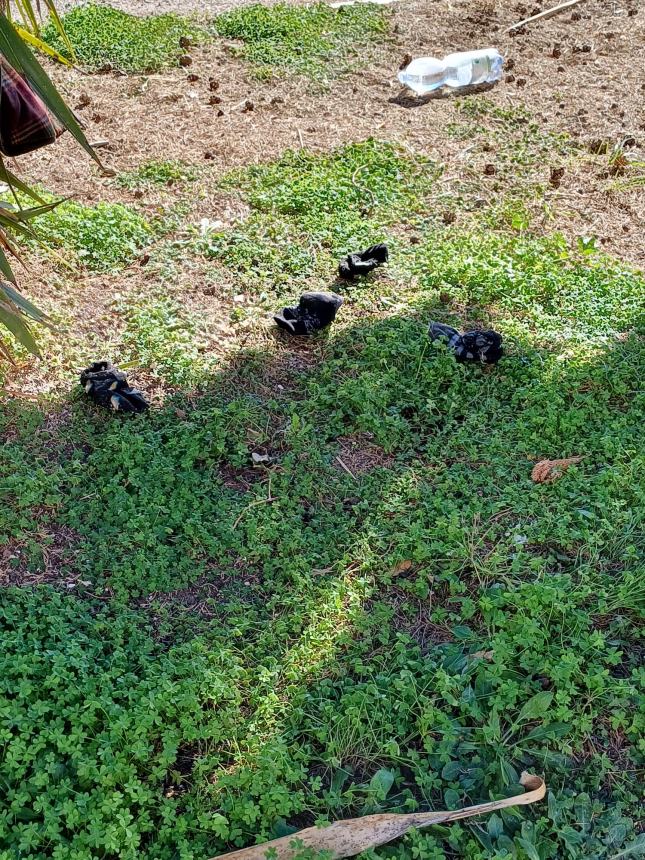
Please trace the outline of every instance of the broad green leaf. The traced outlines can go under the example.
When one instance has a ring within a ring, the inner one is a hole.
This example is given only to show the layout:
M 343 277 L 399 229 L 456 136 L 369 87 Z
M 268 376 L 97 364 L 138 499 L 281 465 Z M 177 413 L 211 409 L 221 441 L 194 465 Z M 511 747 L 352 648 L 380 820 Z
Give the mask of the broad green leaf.
M 443 779 L 450 781 L 456 779 L 461 771 L 461 766 L 459 762 L 454 761 L 450 761 L 443 767 L 441 775 Z
M 522 739 L 522 743 L 527 741 L 536 740 L 542 740 L 546 738 L 551 738 L 562 737 L 566 735 L 570 732 L 571 728 L 570 724 L 560 723 L 552 723 L 545 726 L 538 726 L 531 731 Z
M 340 768 L 335 771 L 330 784 L 331 791 L 335 793 L 340 793 L 347 780 L 351 775 L 348 771 L 342 768 Z M 126 364 L 121 364 L 119 367 L 126 368 Z M 129 363 L 132 367 L 132 363 Z
M 535 845 L 528 840 L 518 836 L 517 841 L 525 851 L 529 859 L 530 860 L 541 860 L 540 856 L 537 849 Z
M 619 852 L 611 856 L 608 860 L 622 860 L 622 858 L 633 857 L 645 857 L 645 834 L 641 834 L 632 842 Z
M 453 789 L 448 789 L 444 794 L 444 800 L 447 810 L 453 810 L 459 808 L 461 802 L 459 793 Z
M 501 817 L 494 813 L 489 817 L 487 824 L 487 828 L 489 835 L 495 839 L 502 835 L 504 830 L 503 823 Z
M 370 790 L 376 793 L 380 800 L 384 800 L 392 787 L 394 783 L 394 773 L 388 769 L 382 768 L 375 773 L 371 779 L 369 784 Z
M 558 800 L 555 795 L 551 792 L 548 793 L 547 802 L 548 816 L 554 823 L 558 823 L 562 817 L 561 812 L 559 805 Z
M 490 733 L 492 740 L 499 740 L 501 736 L 500 719 L 499 715 L 497 711 L 493 711 L 489 718 L 486 728 Z
M 471 830 L 474 834 L 482 846 L 488 851 L 490 856 L 494 856 L 494 850 L 493 843 L 489 835 L 478 826 L 476 825 L 471 825 Z
M 505 785 L 517 784 L 519 781 L 519 775 L 517 771 L 506 759 L 502 758 L 500 761 L 500 771 Z
M 625 824 L 619 823 L 611 827 L 604 841 L 608 847 L 619 847 L 625 839 L 627 835 L 627 828 Z
M 276 820 L 273 829 L 273 838 L 279 838 L 291 835 L 297 832 L 298 828 L 287 823 L 285 819 L 280 818 Z
M 548 709 L 553 699 L 553 693 L 547 691 L 543 691 L 533 696 L 522 708 L 516 722 L 519 723 L 526 721 L 535 719 L 543 715 Z
M 593 817 L 593 804 L 589 794 L 585 792 L 581 792 L 576 798 L 574 804 L 574 810 L 577 822 L 580 824 L 583 830 L 588 831 L 590 827 Z
M 559 836 L 569 848 L 573 849 L 575 848 L 584 842 L 584 836 L 569 825 L 557 830 Z
M 467 640 L 473 636 L 473 632 L 471 628 L 466 625 L 458 625 L 452 628 L 452 633 L 456 639 L 463 640 Z

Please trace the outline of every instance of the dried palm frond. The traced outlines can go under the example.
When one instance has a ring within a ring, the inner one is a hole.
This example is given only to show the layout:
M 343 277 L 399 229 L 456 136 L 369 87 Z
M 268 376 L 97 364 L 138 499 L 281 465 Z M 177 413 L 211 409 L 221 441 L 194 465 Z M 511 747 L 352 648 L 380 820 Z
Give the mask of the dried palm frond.
M 524 772 L 519 780 L 526 791 L 522 794 L 451 811 L 439 811 L 403 814 L 375 814 L 360 818 L 341 820 L 324 827 L 314 826 L 285 837 L 218 856 L 211 860 L 264 860 L 267 856 L 276 860 L 295 860 L 299 857 L 323 855 L 330 860 L 341 860 L 376 848 L 401 837 L 411 830 L 485 814 L 506 808 L 531 804 L 543 799 L 546 793 L 546 787 L 543 778 Z

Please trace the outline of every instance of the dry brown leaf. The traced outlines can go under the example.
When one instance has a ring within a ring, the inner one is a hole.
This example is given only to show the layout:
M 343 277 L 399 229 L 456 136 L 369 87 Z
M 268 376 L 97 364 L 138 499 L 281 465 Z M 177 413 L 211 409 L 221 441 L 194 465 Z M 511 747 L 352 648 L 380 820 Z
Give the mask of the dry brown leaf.
M 537 463 L 532 470 L 531 477 L 534 482 L 541 483 L 547 483 L 555 481 L 558 478 L 572 465 L 580 462 L 583 457 L 577 456 L 575 457 L 551 460 L 544 460 Z
M 469 656 L 473 658 L 479 658 L 484 659 L 490 661 L 494 658 L 494 650 L 481 650 L 476 652 Z
M 413 562 L 410 560 L 404 560 L 400 562 L 392 569 L 391 574 L 393 576 L 397 576 L 410 570 L 412 566 Z

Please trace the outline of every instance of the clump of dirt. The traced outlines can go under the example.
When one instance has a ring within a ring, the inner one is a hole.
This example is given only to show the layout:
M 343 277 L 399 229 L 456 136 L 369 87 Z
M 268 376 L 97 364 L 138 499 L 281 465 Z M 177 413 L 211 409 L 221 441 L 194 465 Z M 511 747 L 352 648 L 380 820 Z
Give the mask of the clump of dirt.
M 357 433 L 338 438 L 339 452 L 337 461 L 341 467 L 355 475 L 367 474 L 377 468 L 391 468 L 394 462 L 394 458 L 388 454 L 379 446 L 373 443 L 373 435 L 368 433 Z
M 431 616 L 434 610 L 434 599 L 424 600 L 414 599 L 409 590 L 396 586 L 391 586 L 387 591 L 382 601 L 392 613 L 392 622 L 397 631 L 410 637 L 419 647 L 422 653 L 428 653 L 434 646 L 454 641 L 449 626 L 443 626 L 432 621 Z M 365 608 L 366 612 L 370 611 L 371 605 L 368 601 Z
M 229 464 L 223 463 L 218 468 L 219 475 L 222 480 L 225 487 L 238 492 L 248 492 L 262 475 L 262 470 L 253 468 L 235 468 Z
M 63 590 L 87 589 L 92 583 L 80 580 L 81 574 L 74 570 L 74 560 L 75 547 L 80 539 L 77 533 L 67 526 L 56 524 L 43 524 L 38 537 L 41 558 L 37 561 L 31 558 L 24 541 L 12 539 L 0 547 L 0 587 L 32 587 L 46 584 L 58 587 Z

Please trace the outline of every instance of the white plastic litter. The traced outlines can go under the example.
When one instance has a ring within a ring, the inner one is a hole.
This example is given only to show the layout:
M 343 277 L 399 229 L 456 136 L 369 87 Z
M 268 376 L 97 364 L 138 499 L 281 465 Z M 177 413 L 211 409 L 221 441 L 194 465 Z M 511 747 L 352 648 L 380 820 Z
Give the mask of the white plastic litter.
M 482 50 L 452 53 L 441 60 L 431 57 L 416 58 L 398 74 L 399 81 L 419 95 L 424 95 L 445 85 L 453 88 L 457 88 L 497 81 L 502 77 L 503 57 L 495 48 L 487 48 Z
M 346 6 L 351 6 L 360 4 L 381 5 L 390 5 L 396 1 L 394 0 L 338 0 L 338 2 L 333 2 L 329 3 L 330 8 L 338 8 Z

